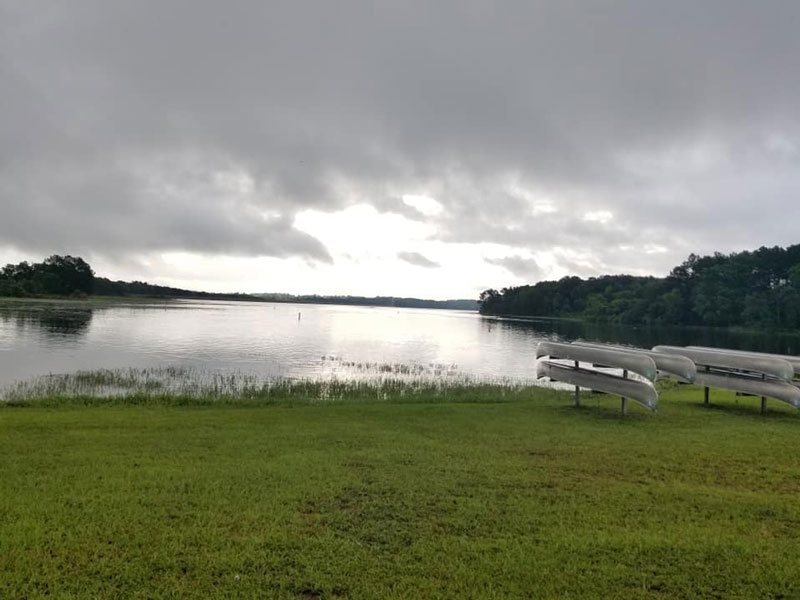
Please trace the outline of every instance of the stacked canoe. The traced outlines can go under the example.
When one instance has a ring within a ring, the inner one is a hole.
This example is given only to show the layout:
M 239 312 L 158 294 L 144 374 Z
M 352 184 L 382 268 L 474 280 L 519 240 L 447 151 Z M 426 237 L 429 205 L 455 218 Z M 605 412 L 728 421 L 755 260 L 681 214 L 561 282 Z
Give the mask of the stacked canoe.
M 607 348 L 622 352 L 647 356 L 653 360 L 656 366 L 657 372 L 657 378 L 669 377 L 674 378 L 683 383 L 694 383 L 697 370 L 693 361 L 688 358 L 682 356 L 655 351 L 622 346 L 618 346 L 577 341 L 572 343 L 574 345 L 591 348 Z
M 580 388 L 586 388 L 619 396 L 622 400 L 622 413 L 627 411 L 626 399 L 630 398 L 652 411 L 656 411 L 658 404 L 658 394 L 653 384 L 657 377 L 660 369 L 671 368 L 679 369 L 682 376 L 690 376 L 690 369 L 685 361 L 671 357 L 665 357 L 666 365 L 657 365 L 655 352 L 639 352 L 622 348 L 587 344 L 567 344 L 555 342 L 541 342 L 537 347 L 536 358 L 548 357 L 552 360 L 539 360 L 537 367 L 537 378 L 547 377 L 552 380 L 574 385 L 576 405 L 580 404 Z M 622 376 L 596 370 L 600 368 L 608 368 L 622 370 Z M 637 374 L 639 378 L 634 380 L 628 377 L 629 372 Z M 571 361 L 567 364 L 555 362 L 556 360 Z
M 762 411 L 766 410 L 766 398 L 773 398 L 800 409 L 800 357 L 692 346 L 682 347 L 658 345 L 649 350 L 603 344 L 576 342 L 569 344 L 554 342 L 541 342 L 537 347 L 537 360 L 547 356 L 551 360 L 539 360 L 537 366 L 537 378 L 548 377 L 552 380 L 574 385 L 577 406 L 581 387 L 622 397 L 623 414 L 626 410 L 625 400 L 629 398 L 655 412 L 658 405 L 658 394 L 653 384 L 657 378 L 670 377 L 682 383 L 695 383 L 704 387 L 704 402 L 709 403 L 709 387 L 731 390 L 743 395 L 762 396 Z M 598 370 L 603 367 L 622 371 L 622 375 Z M 639 376 L 633 379 L 628 377 L 629 372 Z
M 762 412 L 766 407 L 766 398 L 772 398 L 786 403 L 796 408 L 800 408 L 800 389 L 793 379 L 800 374 L 800 357 L 795 357 L 761 353 L 702 347 L 655 346 L 653 350 L 662 353 L 685 357 L 693 361 L 698 368 L 695 382 L 705 388 L 704 402 L 708 404 L 708 388 L 717 388 L 731 390 L 744 395 L 762 396 Z

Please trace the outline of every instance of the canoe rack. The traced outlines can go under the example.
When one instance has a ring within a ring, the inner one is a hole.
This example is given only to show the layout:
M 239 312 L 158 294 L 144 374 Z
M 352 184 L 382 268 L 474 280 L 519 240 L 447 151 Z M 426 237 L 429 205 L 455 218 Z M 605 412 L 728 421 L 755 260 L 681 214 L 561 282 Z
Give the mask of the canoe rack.
M 682 383 L 696 383 L 704 388 L 704 405 L 710 405 L 710 388 L 731 390 L 742 396 L 761 396 L 761 413 L 766 411 L 768 397 L 800 409 L 800 357 L 735 350 L 693 346 L 684 347 L 657 345 L 650 350 L 621 346 L 583 342 L 563 343 L 546 341 L 538 344 L 536 352 L 537 360 L 547 356 L 552 360 L 538 360 L 536 372 L 537 378 L 545 377 L 575 386 L 575 405 L 580 407 L 580 392 L 582 388 L 619 396 L 623 415 L 627 413 L 627 399 L 632 399 L 652 411 L 657 412 L 658 394 L 652 383 L 658 378 L 671 377 Z M 621 376 L 596 370 L 600 368 L 622 370 Z M 637 374 L 639 379 L 629 379 L 629 372 Z
M 794 380 L 800 373 L 800 357 L 788 356 L 704 347 L 692 347 L 655 346 L 652 351 L 686 357 L 693 361 L 697 368 L 696 383 L 704 388 L 704 405 L 710 405 L 710 387 L 734 391 L 741 395 L 761 397 L 761 413 L 766 412 L 767 398 L 778 400 L 800 409 L 800 389 Z
M 658 371 L 654 360 L 643 353 L 628 352 L 609 347 L 589 346 L 545 341 L 537 345 L 536 355 L 537 359 L 545 357 L 555 360 L 571 361 L 567 363 L 557 363 L 550 360 L 538 360 L 536 374 L 538 378 L 547 377 L 554 381 L 564 382 L 575 386 L 575 405 L 580 407 L 580 391 L 582 387 L 621 397 L 621 411 L 623 415 L 627 414 L 627 398 L 632 399 L 654 413 L 658 409 L 658 394 L 653 385 Z M 622 376 L 597 371 L 596 368 L 613 368 L 622 370 Z M 629 371 L 639 375 L 643 380 L 628 378 Z M 594 368 L 587 368 L 580 363 L 588 363 Z

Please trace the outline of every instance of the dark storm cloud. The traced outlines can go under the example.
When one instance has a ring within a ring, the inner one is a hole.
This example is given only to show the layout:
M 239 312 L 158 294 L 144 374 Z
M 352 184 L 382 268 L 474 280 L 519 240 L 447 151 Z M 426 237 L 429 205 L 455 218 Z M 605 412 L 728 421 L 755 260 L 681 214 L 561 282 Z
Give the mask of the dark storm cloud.
M 800 3 L 711 0 L 707 2 L 409 2 L 377 5 L 351 2 L 115 2 L 104 0 L 45 3 L 0 1 L 0 242 L 31 251 L 65 250 L 111 254 L 182 249 L 217 254 L 291 256 L 330 260 L 322 244 L 293 227 L 294 214 L 304 209 L 335 210 L 360 201 L 436 225 L 438 239 L 455 242 L 497 242 L 530 252 L 571 247 L 594 253 L 597 269 L 660 271 L 692 252 L 798 242 L 794 225 L 800 218 L 800 84 L 795 57 L 800 56 Z M 402 193 L 429 193 L 445 207 L 440 216 L 428 217 L 401 202 Z M 603 224 L 586 216 L 599 210 L 614 216 Z M 647 245 L 663 247 L 666 251 L 648 255 Z M 536 208 L 542 198 L 555 212 Z
M 414 252 L 401 252 L 396 255 L 400 260 L 416 266 L 427 268 L 435 268 L 440 266 L 440 264 L 429 259 L 420 253 Z

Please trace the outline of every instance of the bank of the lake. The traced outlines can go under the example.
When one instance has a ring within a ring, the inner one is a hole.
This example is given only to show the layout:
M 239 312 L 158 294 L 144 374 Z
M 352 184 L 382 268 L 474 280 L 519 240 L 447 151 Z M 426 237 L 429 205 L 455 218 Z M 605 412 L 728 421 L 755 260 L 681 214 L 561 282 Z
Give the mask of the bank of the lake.
M 715 390 L 712 409 L 703 408 L 698 388 L 663 390 L 659 415 L 635 409 L 626 420 L 619 417 L 617 401 L 605 395 L 591 398 L 575 410 L 567 393 L 520 387 L 470 394 L 467 388 L 452 396 L 389 394 L 379 401 L 357 398 L 328 402 L 302 397 L 258 405 L 175 406 L 165 396 L 157 406 L 33 406 L 0 408 L 0 597 L 261 598 L 706 598 L 798 597 L 797 557 L 800 552 L 800 466 L 794 458 L 800 415 L 776 402 L 767 415 L 759 415 L 758 401 Z

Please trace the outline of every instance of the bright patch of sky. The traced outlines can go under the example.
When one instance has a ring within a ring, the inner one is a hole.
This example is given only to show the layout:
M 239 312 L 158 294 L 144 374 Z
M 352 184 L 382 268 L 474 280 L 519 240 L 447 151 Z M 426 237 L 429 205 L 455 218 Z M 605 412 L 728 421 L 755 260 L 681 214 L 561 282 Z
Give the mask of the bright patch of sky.
M 417 210 L 424 215 L 429 216 L 435 216 L 439 215 L 443 212 L 444 208 L 441 203 L 430 197 L 418 195 L 403 195 L 402 199 L 405 204 Z

